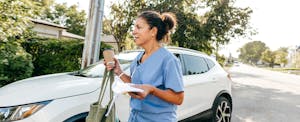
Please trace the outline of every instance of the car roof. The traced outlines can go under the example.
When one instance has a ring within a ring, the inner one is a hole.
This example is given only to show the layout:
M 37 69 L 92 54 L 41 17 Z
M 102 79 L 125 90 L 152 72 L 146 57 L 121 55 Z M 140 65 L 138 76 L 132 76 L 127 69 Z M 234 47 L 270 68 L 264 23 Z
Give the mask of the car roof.
M 173 53 L 182 54 L 193 55 L 200 56 L 211 59 L 211 60 L 215 60 L 213 58 L 202 52 L 191 49 L 179 47 L 171 46 L 165 46 L 165 48 L 169 50 L 169 51 Z M 141 52 L 145 50 L 141 49 L 138 49 L 136 50 L 127 50 L 120 53 L 117 58 L 121 59 L 132 60 Z M 133 56 L 128 56 L 128 54 L 131 55 Z
M 143 51 L 141 50 L 134 50 L 132 51 L 126 51 L 122 52 L 117 55 L 116 56 L 117 59 L 132 60 L 134 60 L 139 53 Z

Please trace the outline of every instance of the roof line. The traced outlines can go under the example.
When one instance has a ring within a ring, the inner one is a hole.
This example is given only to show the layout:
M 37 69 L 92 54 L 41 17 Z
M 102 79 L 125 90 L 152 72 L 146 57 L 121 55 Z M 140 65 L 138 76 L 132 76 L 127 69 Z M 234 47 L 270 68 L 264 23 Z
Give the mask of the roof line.
M 34 19 L 30 19 L 32 22 L 41 24 L 46 25 L 47 25 L 60 28 L 65 29 L 66 29 L 68 28 L 54 23 L 52 23 L 44 20 Z

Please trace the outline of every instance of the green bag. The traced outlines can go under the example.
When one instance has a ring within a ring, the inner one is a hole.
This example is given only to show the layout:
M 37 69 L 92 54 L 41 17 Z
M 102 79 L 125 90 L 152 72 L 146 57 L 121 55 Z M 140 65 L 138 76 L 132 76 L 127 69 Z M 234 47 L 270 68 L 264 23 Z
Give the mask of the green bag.
M 90 105 L 90 110 L 88 115 L 86 118 L 86 122 L 115 122 L 115 106 L 113 105 L 112 109 L 111 110 L 108 115 L 109 116 L 105 116 L 105 115 L 108 111 L 109 108 L 107 107 L 111 104 L 113 104 L 115 103 L 112 103 L 113 95 L 113 93 L 111 89 L 110 90 L 110 100 L 108 104 L 108 105 L 103 106 L 101 105 L 104 95 L 104 94 L 106 90 L 106 85 L 107 87 L 109 80 L 110 82 L 110 87 L 114 81 L 114 75 L 112 71 L 108 72 L 105 68 L 103 79 L 101 85 L 100 93 L 98 101 Z M 110 75 L 109 76 L 109 77 L 106 76 Z

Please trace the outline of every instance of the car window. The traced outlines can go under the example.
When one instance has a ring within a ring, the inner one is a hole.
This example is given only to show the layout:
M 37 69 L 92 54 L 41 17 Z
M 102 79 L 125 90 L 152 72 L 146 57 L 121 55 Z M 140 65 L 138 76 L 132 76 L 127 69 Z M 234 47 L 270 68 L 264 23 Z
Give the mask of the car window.
M 205 59 L 199 56 L 187 55 L 183 55 L 184 61 L 184 65 L 186 73 L 184 74 L 188 75 L 201 74 L 207 72 L 209 69 L 207 63 L 206 64 Z
M 215 66 L 215 64 L 211 59 L 205 58 L 209 68 L 210 69 Z
M 182 55 L 177 53 L 173 53 L 178 59 L 180 61 L 181 65 L 181 67 L 183 75 L 185 75 L 185 71 L 184 68 L 185 70 L 182 59 Z

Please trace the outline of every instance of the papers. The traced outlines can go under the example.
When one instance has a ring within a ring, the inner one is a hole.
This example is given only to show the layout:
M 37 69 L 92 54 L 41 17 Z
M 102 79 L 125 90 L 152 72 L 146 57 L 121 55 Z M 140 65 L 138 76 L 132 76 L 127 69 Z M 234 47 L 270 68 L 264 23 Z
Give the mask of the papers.
M 127 92 L 143 92 L 144 90 L 137 88 L 131 86 L 135 84 L 127 83 L 125 83 L 122 81 L 121 80 L 119 77 L 115 77 L 115 81 L 112 85 L 112 90 L 114 93 L 114 94 L 111 104 L 109 106 L 108 110 L 105 115 L 107 117 L 109 114 L 114 104 L 114 103 L 119 95 L 122 94 L 126 93 Z
M 113 97 L 113 99 L 110 105 L 109 106 L 108 110 L 105 115 L 106 118 L 109 114 L 115 102 L 115 101 L 119 95 L 120 94 L 115 94 Z
M 112 85 L 112 89 L 114 93 L 119 94 L 123 94 L 129 92 L 142 92 L 145 90 L 137 88 L 131 86 L 135 84 L 129 83 L 125 83 L 120 79 L 117 77 L 115 77 L 115 81 Z

